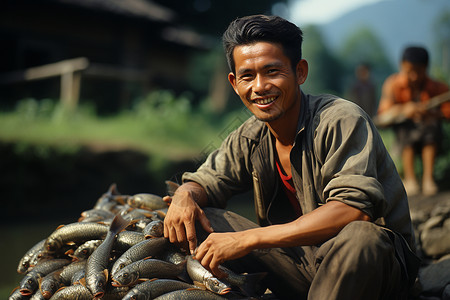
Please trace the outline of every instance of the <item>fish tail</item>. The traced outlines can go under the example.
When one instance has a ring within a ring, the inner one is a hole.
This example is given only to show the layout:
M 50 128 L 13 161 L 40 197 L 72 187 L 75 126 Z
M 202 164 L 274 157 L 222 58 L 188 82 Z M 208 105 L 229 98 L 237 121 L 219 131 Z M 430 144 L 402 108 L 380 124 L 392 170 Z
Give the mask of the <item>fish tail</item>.
M 118 234 L 121 231 L 127 227 L 130 222 L 130 221 L 125 219 L 119 214 L 117 214 L 114 218 L 110 226 L 110 232 L 114 235 Z
M 265 272 L 262 272 L 258 273 L 244 274 L 245 278 L 244 282 L 239 288 L 244 295 L 251 297 L 257 296 L 263 294 L 265 289 L 261 284 L 261 280 L 268 274 Z

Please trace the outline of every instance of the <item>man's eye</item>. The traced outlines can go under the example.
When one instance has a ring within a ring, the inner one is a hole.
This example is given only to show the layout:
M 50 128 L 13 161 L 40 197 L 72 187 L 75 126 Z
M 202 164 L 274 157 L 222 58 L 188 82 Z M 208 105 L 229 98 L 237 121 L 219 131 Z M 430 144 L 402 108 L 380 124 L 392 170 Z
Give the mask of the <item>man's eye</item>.
M 244 74 L 240 76 L 241 79 L 246 80 L 253 78 L 252 77 L 252 75 L 250 74 Z

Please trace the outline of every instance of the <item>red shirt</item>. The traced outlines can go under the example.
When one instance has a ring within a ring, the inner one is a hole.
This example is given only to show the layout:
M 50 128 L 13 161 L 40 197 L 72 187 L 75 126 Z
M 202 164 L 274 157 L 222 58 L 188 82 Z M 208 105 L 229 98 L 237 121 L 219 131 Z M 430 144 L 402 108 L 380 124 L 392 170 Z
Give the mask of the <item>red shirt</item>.
M 285 191 L 286 195 L 294 210 L 297 217 L 300 217 L 302 214 L 301 208 L 296 196 L 296 191 L 293 184 L 292 180 L 292 176 L 288 176 L 284 173 L 279 164 L 277 160 L 276 163 L 277 169 L 283 184 L 283 190 Z

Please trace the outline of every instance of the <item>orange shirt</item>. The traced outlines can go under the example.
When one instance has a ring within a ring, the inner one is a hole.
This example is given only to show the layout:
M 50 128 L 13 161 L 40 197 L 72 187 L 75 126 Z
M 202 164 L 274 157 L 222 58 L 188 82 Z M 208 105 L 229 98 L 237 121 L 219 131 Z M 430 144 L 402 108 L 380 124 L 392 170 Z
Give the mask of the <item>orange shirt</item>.
M 394 98 L 397 103 L 404 103 L 412 101 L 412 93 L 411 89 L 408 84 L 407 78 L 399 73 L 391 75 L 393 82 L 393 94 Z M 425 103 L 429 101 L 429 99 L 435 96 L 439 95 L 448 91 L 449 87 L 445 83 L 437 81 L 427 77 L 425 85 L 420 94 L 420 101 Z M 441 105 L 441 110 L 446 119 L 450 119 L 450 102 L 447 102 Z

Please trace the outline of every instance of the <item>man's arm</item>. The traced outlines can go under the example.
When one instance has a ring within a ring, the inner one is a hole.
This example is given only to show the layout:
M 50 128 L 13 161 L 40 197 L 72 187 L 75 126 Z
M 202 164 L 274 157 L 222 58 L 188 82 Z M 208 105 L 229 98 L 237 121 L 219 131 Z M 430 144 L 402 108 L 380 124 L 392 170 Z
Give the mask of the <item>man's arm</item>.
M 204 229 L 208 232 L 214 232 L 209 221 L 201 208 L 207 205 L 207 196 L 205 191 L 202 186 L 194 182 L 187 182 L 180 186 L 172 197 L 164 197 L 165 201 L 171 203 L 164 221 L 164 236 L 169 239 L 171 243 L 177 243 L 184 247 L 188 246 L 190 251 L 193 252 L 197 245 L 197 239 L 195 229 L 195 221 L 198 220 Z
M 213 233 L 200 245 L 196 251 L 195 256 L 205 267 L 210 269 L 217 276 L 222 277 L 225 275 L 217 268 L 220 264 L 228 260 L 236 259 L 244 256 L 254 249 L 316 245 L 321 243 L 337 235 L 341 229 L 351 222 L 359 220 L 370 221 L 369 216 L 360 210 L 339 201 L 330 201 L 324 205 L 290 223 L 252 229 L 240 232 L 224 233 Z

